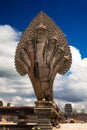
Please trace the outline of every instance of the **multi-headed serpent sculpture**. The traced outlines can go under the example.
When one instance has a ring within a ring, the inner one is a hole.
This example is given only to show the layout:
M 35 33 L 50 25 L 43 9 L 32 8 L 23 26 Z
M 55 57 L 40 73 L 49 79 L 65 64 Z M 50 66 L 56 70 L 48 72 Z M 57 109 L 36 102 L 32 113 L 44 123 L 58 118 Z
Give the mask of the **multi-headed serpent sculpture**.
M 44 99 L 52 101 L 53 99 L 53 82 L 55 77 L 57 73 L 61 74 L 65 74 L 69 69 L 71 65 L 72 59 L 71 53 L 69 48 L 68 43 L 63 33 L 60 29 L 53 21 L 53 20 L 44 13 L 42 12 L 40 12 L 31 23 L 28 28 L 27 28 L 23 34 L 19 43 L 16 50 L 15 60 L 15 64 L 17 72 L 21 75 L 24 76 L 22 75 L 28 74 L 29 77 L 33 86 L 37 100 L 41 100 Z

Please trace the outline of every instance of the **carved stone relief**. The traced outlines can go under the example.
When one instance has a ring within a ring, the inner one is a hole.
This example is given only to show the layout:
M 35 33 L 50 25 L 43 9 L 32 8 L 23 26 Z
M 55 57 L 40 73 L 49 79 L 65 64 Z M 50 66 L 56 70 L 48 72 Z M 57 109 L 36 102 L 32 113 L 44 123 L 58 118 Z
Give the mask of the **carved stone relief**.
M 70 48 L 64 34 L 61 30 L 54 22 L 51 18 L 44 13 L 42 12 L 40 12 L 34 19 L 27 28 L 23 34 L 17 47 L 15 57 L 15 66 L 18 73 L 23 76 L 23 75 L 28 74 L 29 77 L 32 83 L 37 99 L 40 100 L 44 99 L 49 100 L 53 100 L 53 82 L 56 75 L 58 73 L 63 75 L 64 74 L 69 70 L 71 66 L 72 58 L 70 50 Z

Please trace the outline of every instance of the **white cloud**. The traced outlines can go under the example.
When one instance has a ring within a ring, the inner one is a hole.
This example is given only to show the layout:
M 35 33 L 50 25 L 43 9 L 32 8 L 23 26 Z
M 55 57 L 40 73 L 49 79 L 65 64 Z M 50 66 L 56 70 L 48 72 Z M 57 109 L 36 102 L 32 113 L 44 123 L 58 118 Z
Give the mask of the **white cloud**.
M 14 57 L 16 46 L 18 42 L 19 38 L 21 34 L 21 32 L 16 32 L 11 26 L 7 25 L 3 25 L 1 26 L 0 27 L 0 49 L 1 47 L 0 52 L 0 71 L 4 71 L 2 70 L 9 71 L 14 71 Z
M 13 41 L 13 42 L 19 40 L 19 36 L 21 35 L 21 32 L 18 32 L 11 27 L 12 26 L 6 25 L 1 25 L 0 28 L 0 41 L 5 43 L 6 44 L 11 45 L 10 42 Z M 13 46 L 13 45 L 12 44 L 12 46 Z
M 25 103 L 26 107 L 28 105 L 29 106 L 33 106 L 34 104 L 34 100 L 36 99 L 31 98 L 33 99 L 29 98 L 25 98 L 18 96 L 14 96 L 12 100 L 13 102 L 13 104 L 11 105 L 15 106 L 19 105 L 20 102 L 20 106 L 23 106 Z
M 79 109 L 79 106 L 84 106 L 84 107 L 87 111 L 87 100 L 86 102 L 87 96 L 87 58 L 83 58 L 82 60 L 81 56 L 80 51 L 76 48 L 72 46 L 71 45 L 72 59 L 72 64 L 70 69 L 70 73 L 69 75 L 67 74 L 63 76 L 57 75 L 54 83 L 54 92 L 55 98 L 61 99 L 63 103 L 67 102 L 65 103 L 71 102 L 69 103 L 75 104 L 73 106 Z M 61 105 L 61 100 L 60 103 Z M 62 105 L 61 107 L 63 107 Z
M 24 97 L 27 101 L 28 96 L 29 96 L 33 97 L 34 93 L 30 82 L 28 78 L 28 76 L 22 77 L 16 72 L 14 63 L 14 59 L 16 47 L 18 43 L 20 37 L 22 33 L 20 32 L 19 32 L 10 26 L 8 25 L 1 25 L 0 28 L 0 99 L 4 100 L 4 103 L 9 102 L 13 103 L 11 104 L 20 105 L 22 101 L 23 100 L 24 100 L 22 104 L 24 103 L 25 105 L 26 101 L 25 102 Z M 20 98 L 20 103 L 19 104 L 19 100 Z M 19 98 L 17 98 L 18 96 Z
M 10 102 L 14 105 L 32 105 L 35 100 L 34 91 L 29 79 L 28 76 L 21 77 L 15 70 L 14 61 L 15 52 L 17 44 L 22 33 L 12 28 L 11 26 L 7 25 L 4 25 L 0 26 L 0 100 L 1 98 L 4 102 L 5 103 Z M 84 58 L 82 59 L 80 52 L 78 49 L 72 46 L 71 45 L 72 59 L 72 67 L 71 65 L 70 73 L 63 76 L 57 74 L 54 84 L 54 95 L 55 99 L 59 106 L 59 107 L 63 108 L 65 104 L 66 103 L 70 102 L 75 108 L 79 109 L 79 107 L 84 108 L 87 110 L 87 100 L 86 102 L 87 96 L 87 77 L 87 58 Z

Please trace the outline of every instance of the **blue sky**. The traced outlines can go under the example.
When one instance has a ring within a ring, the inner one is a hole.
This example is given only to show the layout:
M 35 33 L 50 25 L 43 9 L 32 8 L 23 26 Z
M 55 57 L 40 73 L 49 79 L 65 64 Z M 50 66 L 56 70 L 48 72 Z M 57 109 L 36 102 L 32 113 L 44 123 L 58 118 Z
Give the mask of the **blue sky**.
M 70 45 L 73 45 L 77 47 L 80 51 L 82 55 L 82 57 L 85 57 L 87 54 L 87 17 L 87 0 L 0 0 L 0 23 L 1 25 L 6 24 L 10 25 L 16 29 L 23 32 L 28 25 L 31 21 L 41 10 L 48 14 L 56 23 L 63 31 L 66 35 L 68 41 Z
M 65 35 L 69 43 L 71 49 L 72 55 L 72 65 L 68 74 L 63 75 L 65 76 L 57 75 L 54 82 L 54 97 L 56 101 L 60 108 L 63 108 L 65 103 L 72 103 L 73 107 L 79 110 L 79 108 L 81 109 L 85 109 L 87 112 L 87 0 L 0 0 L 0 99 L 3 100 L 4 104 L 8 103 L 6 102 L 11 102 L 12 105 L 32 105 L 32 103 L 36 100 L 34 95 L 34 91 L 29 79 L 27 75 L 23 77 L 18 74 L 15 69 L 14 60 L 15 53 L 16 47 L 20 39 L 21 35 L 32 20 L 41 10 L 43 11 L 54 20 L 57 25 L 61 28 Z

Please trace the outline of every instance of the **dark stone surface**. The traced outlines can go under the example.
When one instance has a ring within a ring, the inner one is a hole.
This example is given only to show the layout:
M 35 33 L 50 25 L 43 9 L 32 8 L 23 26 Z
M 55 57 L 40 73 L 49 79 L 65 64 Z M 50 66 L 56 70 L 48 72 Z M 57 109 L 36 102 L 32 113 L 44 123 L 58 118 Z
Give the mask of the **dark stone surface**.
M 17 107 L 0 107 L 0 115 L 20 115 L 21 110 L 23 113 L 24 111 L 24 115 L 25 114 L 31 115 L 34 114 L 34 107 L 24 106 L 19 107 L 15 106 Z
M 27 125 L 22 125 L 10 124 L 0 124 L 0 130 L 33 130 L 31 129 L 35 126 L 33 124 Z

